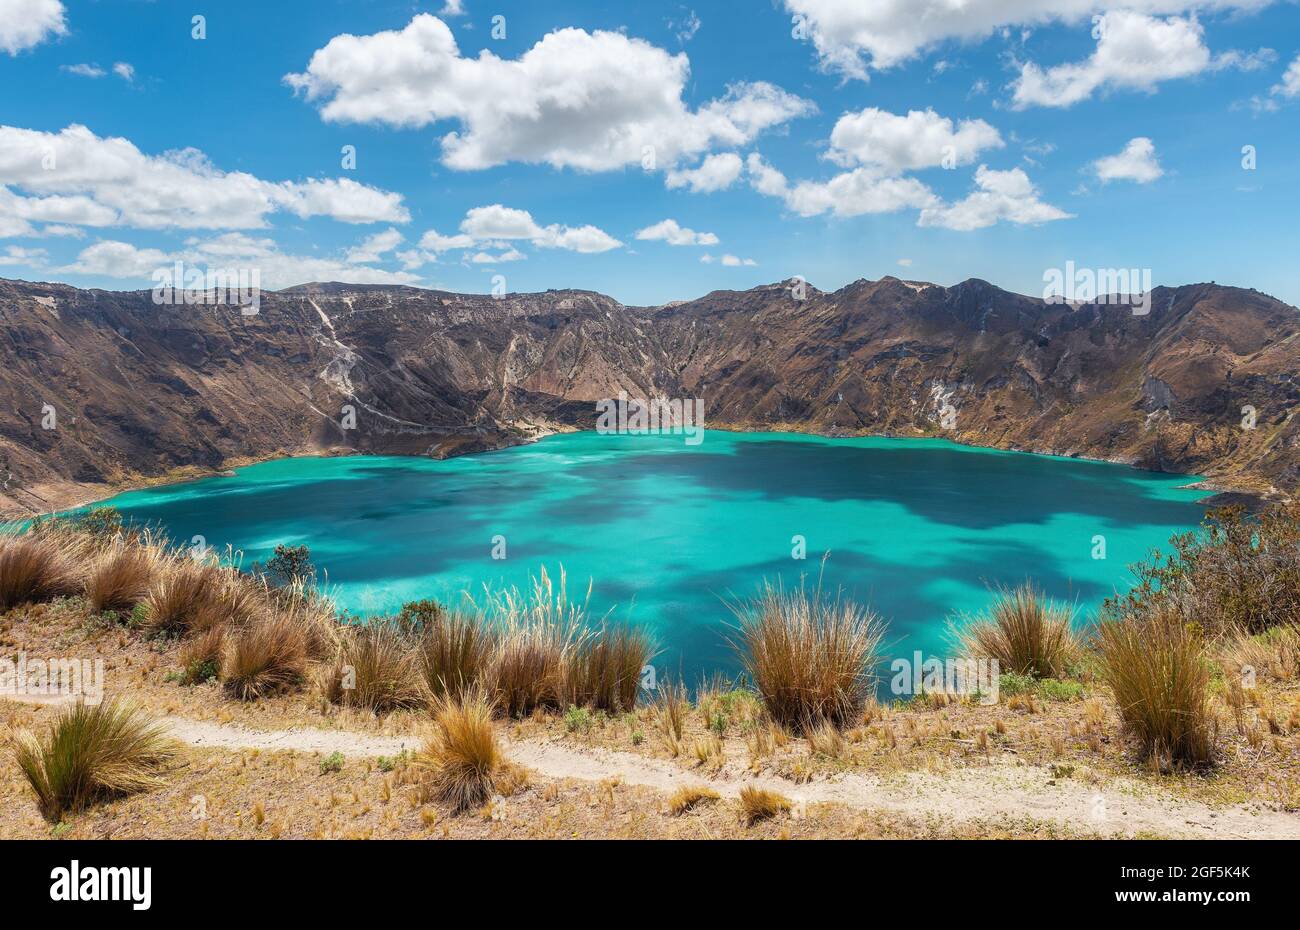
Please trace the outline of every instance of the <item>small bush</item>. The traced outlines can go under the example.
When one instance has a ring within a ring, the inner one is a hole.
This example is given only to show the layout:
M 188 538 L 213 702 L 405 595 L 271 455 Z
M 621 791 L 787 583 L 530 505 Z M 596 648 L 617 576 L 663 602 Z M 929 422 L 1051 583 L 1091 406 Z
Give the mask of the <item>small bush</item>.
M 999 677 L 999 696 L 1004 697 L 1011 697 L 1032 692 L 1036 684 L 1035 679 L 1030 675 L 1013 672 L 1004 672 Z
M 766 582 L 760 596 L 734 608 L 739 621 L 737 636 L 731 642 L 772 719 L 796 732 L 810 731 L 826 721 L 837 728 L 856 720 L 873 688 L 872 673 L 884 627 L 877 615 L 847 600 L 825 600 L 819 590 L 811 595 L 802 587 L 792 593 Z
M 580 732 L 585 733 L 590 731 L 593 722 L 590 712 L 585 708 L 570 705 L 564 716 L 565 729 L 569 732 Z
M 60 712 L 44 742 L 25 731 L 17 735 L 14 749 L 17 763 L 35 793 L 42 815 L 55 822 L 96 802 L 120 795 L 152 789 L 161 784 L 160 774 L 173 757 L 176 749 L 157 720 L 117 699 L 94 706 L 79 703 Z
M 746 785 L 740 790 L 739 803 L 742 816 L 748 826 L 758 821 L 774 817 L 792 810 L 792 801 L 777 792 Z
M 340 751 L 335 751 L 320 762 L 319 766 L 320 774 L 323 775 L 341 772 L 345 759 Z
M 59 597 L 70 596 L 81 590 L 75 559 L 76 541 L 61 533 L 29 533 L 21 535 L 0 535 L 0 612 L 22 604 L 47 601 Z
M 482 806 L 494 793 L 497 780 L 504 770 L 504 760 L 497 744 L 492 719 L 494 707 L 482 690 L 473 690 L 458 700 L 445 696 L 435 701 L 433 731 L 414 761 L 415 765 L 423 774 L 423 783 L 427 796 L 449 807 L 453 813 Z
M 1014 672 L 1042 679 L 1063 677 L 1079 653 L 1079 643 L 1072 630 L 1073 611 L 1049 600 L 1030 583 L 1015 589 L 1000 591 L 988 612 L 967 623 L 958 633 L 965 653 L 971 657 L 996 659 L 1002 672 Z
M 297 584 L 312 584 L 315 579 L 316 570 L 311 561 L 310 550 L 306 545 L 288 546 L 280 544 L 276 545 L 273 556 L 267 562 L 264 574 L 270 584 L 277 587 L 290 587 Z
M 1062 702 L 1070 702 L 1082 699 L 1084 689 L 1082 684 L 1076 681 L 1056 679 L 1046 679 L 1039 683 L 1039 690 L 1042 695 L 1050 700 Z
M 1207 763 L 1213 756 L 1217 727 L 1210 701 L 1211 668 L 1200 629 L 1174 611 L 1162 608 L 1140 620 L 1131 618 L 1102 622 L 1098 631 L 1103 680 L 1110 686 L 1125 730 L 1137 742 L 1141 756 L 1155 761 L 1161 768 Z

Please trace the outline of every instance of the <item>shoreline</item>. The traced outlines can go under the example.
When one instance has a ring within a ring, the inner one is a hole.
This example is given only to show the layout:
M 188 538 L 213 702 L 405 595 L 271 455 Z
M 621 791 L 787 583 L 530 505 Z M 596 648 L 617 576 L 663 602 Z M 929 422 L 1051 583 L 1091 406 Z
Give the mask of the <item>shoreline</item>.
M 101 485 L 70 481 L 43 483 L 27 493 L 49 502 L 52 507 L 38 511 L 12 504 L 17 502 L 6 493 L 0 493 L 0 521 L 15 522 L 42 515 L 61 513 L 103 502 L 124 493 L 230 475 L 236 469 L 290 458 L 315 457 L 379 456 L 437 460 L 502 450 L 535 443 L 552 436 L 585 431 L 574 427 L 558 424 L 547 428 L 533 427 L 531 434 L 483 448 L 466 451 L 454 451 L 444 456 L 375 452 L 342 447 L 283 449 L 263 455 L 238 457 L 227 460 L 217 467 L 183 466 L 155 476 L 141 476 Z M 914 436 L 904 436 L 893 433 L 831 433 L 767 424 L 761 430 L 745 424 L 706 425 L 705 432 L 756 433 L 818 437 L 831 440 L 876 438 L 902 441 L 940 439 L 968 449 L 1030 455 L 1090 463 L 1118 465 L 1149 473 L 1194 479 L 1179 488 L 1208 492 L 1207 496 L 1196 503 L 1208 507 L 1238 502 L 1252 511 L 1279 497 L 1241 482 L 1187 473 L 1144 468 L 1129 458 L 1096 456 L 1028 448 L 978 444 L 921 432 Z

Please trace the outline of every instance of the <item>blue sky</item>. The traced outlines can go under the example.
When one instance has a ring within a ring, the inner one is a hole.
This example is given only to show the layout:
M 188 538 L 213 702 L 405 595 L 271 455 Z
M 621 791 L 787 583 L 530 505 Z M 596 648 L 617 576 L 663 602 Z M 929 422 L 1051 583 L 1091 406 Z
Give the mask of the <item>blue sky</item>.
M 602 291 L 630 304 L 654 304 L 802 276 L 823 289 L 887 275 L 946 284 L 977 276 L 1022 293 L 1041 294 L 1045 270 L 1064 266 L 1149 269 L 1157 285 L 1211 280 L 1256 288 L 1300 304 L 1295 206 L 1300 202 L 1300 7 L 1270 0 L 1132 0 L 1122 5 L 1076 0 L 764 0 L 752 2 L 378 2 L 174 3 L 167 0 L 0 0 L 0 276 L 118 289 L 150 287 L 152 270 L 173 265 L 260 268 L 266 288 L 314 280 L 393 281 L 466 292 L 489 292 L 497 275 L 511 292 L 573 287 Z M 205 38 L 192 38 L 194 15 L 204 14 Z M 343 147 L 355 146 L 355 168 L 343 166 Z M 1253 146 L 1255 168 L 1243 168 L 1243 146 Z

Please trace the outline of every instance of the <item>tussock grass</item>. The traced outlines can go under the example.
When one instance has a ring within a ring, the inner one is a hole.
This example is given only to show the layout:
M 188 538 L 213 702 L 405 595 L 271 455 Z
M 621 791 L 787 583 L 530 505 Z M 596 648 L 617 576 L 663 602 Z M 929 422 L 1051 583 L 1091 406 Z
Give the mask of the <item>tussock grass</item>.
M 682 786 L 669 798 L 668 809 L 673 816 L 681 816 L 703 802 L 719 800 L 720 796 L 716 791 L 707 787 L 698 785 L 694 786 Z
M 1211 667 L 1201 629 L 1173 610 L 1159 609 L 1142 617 L 1113 620 L 1100 624 L 1097 640 L 1102 657 L 1102 678 L 1111 688 L 1124 729 L 1136 742 L 1140 755 L 1163 769 L 1207 763 L 1213 758 L 1217 726 L 1211 703 Z
M 182 648 L 179 657 L 182 668 L 181 683 L 188 685 L 197 684 L 220 676 L 226 632 L 222 626 L 213 627 L 189 640 Z
M 556 585 L 544 568 L 525 594 L 514 588 L 502 592 L 489 602 L 486 616 L 495 624 L 498 637 L 489 675 L 493 700 L 500 711 L 509 716 L 525 716 L 537 708 L 561 709 L 565 706 L 562 698 L 570 660 L 583 635 L 587 604 L 569 602 L 565 575 L 562 571 Z
M 27 731 L 16 735 L 14 749 L 16 760 L 36 796 L 41 814 L 55 822 L 96 802 L 117 796 L 151 789 L 161 785 L 161 772 L 174 756 L 176 748 L 159 723 L 149 715 L 121 701 L 115 700 L 94 706 L 78 703 L 59 713 L 44 741 Z
M 741 787 L 739 798 L 739 805 L 742 818 L 747 825 L 752 825 L 758 821 L 771 818 L 790 811 L 793 803 L 787 798 L 777 792 L 752 786 Z
M 379 714 L 396 709 L 416 707 L 425 703 L 426 695 L 420 673 L 414 640 L 390 623 L 377 621 L 368 625 L 349 628 L 344 635 L 339 656 L 329 674 L 324 690 L 327 697 L 333 703 L 367 708 Z
M 873 612 L 841 598 L 826 599 L 819 590 L 810 594 L 803 586 L 793 592 L 767 582 L 758 596 L 733 608 L 740 623 L 736 635 L 730 641 L 771 718 L 780 724 L 802 734 L 825 722 L 837 727 L 857 721 L 867 697 L 872 693 L 872 671 L 885 626 Z
M 963 650 L 970 657 L 996 659 L 1002 672 L 1029 675 L 1038 678 L 1064 678 L 1080 654 L 1080 644 L 1072 629 L 1073 610 L 1050 600 L 1032 584 L 1027 583 L 1017 588 L 1000 590 L 988 611 L 967 622 L 957 633 Z
M 180 557 L 171 562 L 150 589 L 144 602 L 146 623 L 150 630 L 157 633 L 180 634 L 205 631 L 213 627 L 223 625 L 227 619 L 220 606 L 221 582 L 218 570 L 213 566 L 199 563 Z
M 148 545 L 117 540 L 111 543 L 93 564 L 84 584 L 85 595 L 92 609 L 98 614 L 109 610 L 129 612 L 145 599 L 162 560 L 158 552 Z
M 654 648 L 649 636 L 642 630 L 631 626 L 607 624 L 593 634 L 582 639 L 571 653 L 565 676 L 565 688 L 561 698 L 568 703 L 607 711 L 612 714 L 631 712 L 636 706 L 642 670 L 653 658 Z
M 84 547 L 77 538 L 65 533 L 0 534 L 0 610 L 7 610 L 25 603 L 41 602 L 79 593 L 81 588 L 77 561 Z
M 506 771 L 505 761 L 497 743 L 492 721 L 494 710 L 491 701 L 482 689 L 473 689 L 458 699 L 444 696 L 434 701 L 432 733 L 414 760 L 415 768 L 420 772 L 425 795 L 450 808 L 453 813 L 481 807 L 493 796 L 498 778 Z
M 469 689 L 485 681 L 490 670 L 497 647 L 497 635 L 478 614 L 462 611 L 426 611 L 428 618 L 418 626 L 419 668 L 429 693 L 434 697 L 450 696 L 454 698 L 460 697 Z
M 241 700 L 254 700 L 299 686 L 307 671 L 309 635 L 299 614 L 282 606 L 276 606 L 265 616 L 234 635 L 223 662 L 221 677 L 228 693 Z
M 1296 680 L 1300 675 L 1300 627 L 1272 627 L 1262 633 L 1254 634 L 1240 629 L 1227 637 L 1220 648 L 1220 655 L 1226 670 L 1230 676 L 1242 676 L 1252 669 L 1257 676 L 1267 676 L 1283 682 Z

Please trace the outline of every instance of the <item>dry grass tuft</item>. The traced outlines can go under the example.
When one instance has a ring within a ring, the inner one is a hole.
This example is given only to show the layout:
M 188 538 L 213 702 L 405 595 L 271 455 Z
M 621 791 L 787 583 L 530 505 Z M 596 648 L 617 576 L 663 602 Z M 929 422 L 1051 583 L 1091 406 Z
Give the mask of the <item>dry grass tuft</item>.
M 803 588 L 790 592 L 766 582 L 760 596 L 734 607 L 740 626 L 732 643 L 770 718 L 798 733 L 810 731 L 825 721 L 838 728 L 857 720 L 872 689 L 872 673 L 884 627 L 877 615 L 845 599 L 825 600 L 819 590 L 811 595 Z
M 254 700 L 299 686 L 306 675 L 309 644 L 308 633 L 297 613 L 283 607 L 275 607 L 266 615 L 235 635 L 224 659 L 221 676 L 227 692 L 240 700 Z
M 492 797 L 505 762 L 497 743 L 492 720 L 494 709 L 490 700 L 481 689 L 473 689 L 458 700 L 445 696 L 435 700 L 433 715 L 433 731 L 415 760 L 416 769 L 423 773 L 423 785 L 426 795 L 450 808 L 453 813 L 479 808 Z
M 563 699 L 567 704 L 590 707 L 614 714 L 630 712 L 635 708 L 642 671 L 654 656 L 654 648 L 648 635 L 636 627 L 605 625 L 596 633 L 583 639 L 572 652 L 566 672 Z
M 187 642 L 180 651 L 179 658 L 182 668 L 181 683 L 188 685 L 198 684 L 220 676 L 225 640 L 225 629 L 221 627 L 213 627 Z
M 384 713 L 395 709 L 415 707 L 426 703 L 426 694 L 419 671 L 418 656 L 413 639 L 389 623 L 379 621 L 368 625 L 348 628 L 344 635 L 342 648 L 325 684 L 325 696 L 333 703 L 366 708 L 376 713 Z
M 539 707 L 555 709 L 563 708 L 562 693 L 570 659 L 582 636 L 587 604 L 570 603 L 566 588 L 566 577 L 562 571 L 557 586 L 543 568 L 526 595 L 513 587 L 491 599 L 486 613 L 499 635 L 489 675 L 495 704 L 502 713 L 514 717 L 526 716 Z
M 417 631 L 421 675 L 430 694 L 435 697 L 449 696 L 457 698 L 487 679 L 497 647 L 497 635 L 476 612 L 444 611 L 431 618 Z
M 160 724 L 144 712 L 115 700 L 94 706 L 79 703 L 60 712 L 44 742 L 26 730 L 15 737 L 14 753 L 18 764 L 35 793 L 42 815 L 55 822 L 100 800 L 155 788 L 161 784 L 160 772 L 173 757 L 176 749 Z
M 990 610 L 964 625 L 958 634 L 963 650 L 971 657 L 996 659 L 1002 673 L 1011 672 L 1042 678 L 1065 678 L 1069 666 L 1076 662 L 1080 653 L 1080 644 L 1072 629 L 1073 610 L 1049 600 L 1030 583 L 1017 588 L 1000 590 Z
M 701 803 L 708 801 L 716 801 L 721 797 L 716 791 L 704 786 L 682 786 L 669 798 L 668 807 L 670 812 L 674 817 L 682 815 Z
M 115 540 L 93 564 L 84 585 L 85 595 L 92 609 L 98 614 L 110 610 L 128 612 L 145 599 L 158 567 L 160 559 L 158 553 L 148 546 Z
M 1210 694 L 1211 668 L 1201 630 L 1173 610 L 1158 608 L 1140 620 L 1130 618 L 1108 621 L 1099 626 L 1098 637 L 1102 660 L 1102 677 L 1111 688 L 1125 731 L 1137 741 L 1140 755 L 1162 770 L 1211 761 L 1217 732 Z
M 64 533 L 0 534 L 0 612 L 22 604 L 46 601 L 79 593 L 81 588 L 76 559 L 80 547 L 76 539 Z
M 151 630 L 158 633 L 180 634 L 205 631 L 213 627 L 223 625 L 227 619 L 220 606 L 221 581 L 219 570 L 210 565 L 200 564 L 182 557 L 169 564 L 150 589 L 144 602 L 146 622 Z
M 790 811 L 793 803 L 784 796 L 776 792 L 751 786 L 745 786 L 740 791 L 739 804 L 742 817 L 747 825 L 752 825 L 758 821 L 771 818 Z

